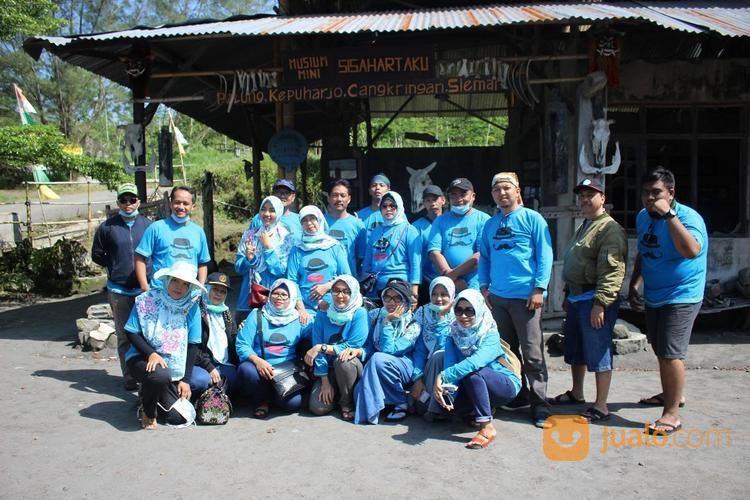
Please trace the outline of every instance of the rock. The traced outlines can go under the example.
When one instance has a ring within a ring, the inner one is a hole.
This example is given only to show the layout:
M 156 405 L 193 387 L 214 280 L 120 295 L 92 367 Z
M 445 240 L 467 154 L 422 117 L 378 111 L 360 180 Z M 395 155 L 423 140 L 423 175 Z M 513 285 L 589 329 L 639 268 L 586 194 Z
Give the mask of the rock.
M 116 334 L 112 333 L 108 338 L 106 341 L 106 346 L 109 348 L 116 349 L 118 346 L 118 338 Z
M 97 319 L 80 318 L 76 320 L 76 326 L 79 331 L 90 332 L 94 330 L 98 329 L 101 322 L 101 320 Z
M 626 321 L 621 319 L 617 319 L 616 323 L 613 330 L 613 338 L 618 339 L 626 339 L 635 334 L 640 334 L 642 333 L 640 329 L 634 325 Z
M 87 317 L 90 319 L 112 319 L 113 317 L 110 305 L 106 303 L 101 304 L 97 304 L 90 306 L 87 310 Z
M 105 344 L 105 341 L 99 340 L 92 337 L 89 337 L 88 342 L 89 345 L 93 350 L 98 351 L 104 348 Z
M 634 353 L 643 350 L 647 344 L 647 339 L 645 335 L 641 333 L 629 334 L 629 337 L 625 339 L 613 339 L 613 353 L 620 355 Z

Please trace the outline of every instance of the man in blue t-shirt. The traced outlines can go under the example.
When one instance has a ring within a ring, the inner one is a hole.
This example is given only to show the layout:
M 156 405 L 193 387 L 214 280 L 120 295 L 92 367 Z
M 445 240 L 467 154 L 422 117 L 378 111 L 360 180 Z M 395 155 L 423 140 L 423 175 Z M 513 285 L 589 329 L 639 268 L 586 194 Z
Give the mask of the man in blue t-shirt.
M 490 217 L 485 213 L 478 210 L 473 207 L 476 196 L 472 183 L 467 178 L 458 178 L 449 183 L 448 194 L 450 202 L 450 211 L 437 218 L 432 226 L 428 248 L 431 258 L 438 273 L 453 280 L 456 285 L 456 290 L 460 291 L 466 288 L 478 288 L 477 266 L 479 257 L 479 241 L 484 225 Z
M 422 203 L 424 210 L 424 215 L 415 221 L 412 225 L 420 232 L 422 239 L 422 282 L 423 286 L 420 287 L 418 305 L 422 305 L 430 301 L 429 292 L 429 286 L 432 280 L 440 275 L 434 263 L 430 257 L 428 247 L 429 249 L 430 235 L 433 222 L 443 214 L 443 208 L 446 202 L 445 197 L 441 188 L 435 185 L 429 185 L 424 188 L 422 195 Z
M 356 213 L 357 217 L 363 221 L 366 232 L 365 241 L 368 241 L 372 231 L 383 224 L 383 219 L 380 210 L 380 202 L 382 198 L 390 189 L 391 183 L 388 177 L 381 173 L 372 177 L 369 186 L 369 191 L 371 198 L 371 204 L 361 209 Z
M 170 193 L 171 215 L 151 224 L 144 233 L 142 238 L 135 251 L 135 272 L 140 288 L 147 292 L 151 286 L 158 287 L 163 286 L 161 281 L 152 279 L 150 285 L 147 278 L 146 261 L 151 258 L 153 274 L 164 268 L 169 268 L 177 261 L 187 261 L 197 268 L 197 277 L 201 284 L 205 282 L 207 275 L 207 266 L 211 259 L 204 229 L 190 220 L 190 214 L 194 207 L 195 199 L 195 192 L 192 188 L 185 186 L 176 186 Z
M 364 224 L 360 219 L 351 214 L 347 210 L 351 200 L 351 185 L 346 179 L 340 179 L 332 182 L 328 192 L 328 209 L 324 216 L 328 226 L 327 233 L 339 241 L 347 254 L 351 274 L 355 277 L 359 277 L 359 271 L 364 254 L 366 242 Z
M 647 335 L 658 360 L 662 389 L 662 393 L 639 400 L 642 405 L 663 406 L 663 415 L 649 427 L 649 432 L 670 434 L 682 428 L 678 408 L 684 405 L 684 393 L 685 379 L 684 364 L 693 325 L 702 304 L 707 272 L 708 237 L 704 221 L 696 211 L 676 201 L 674 176 L 672 172 L 661 167 L 644 175 L 641 181 L 641 197 L 644 207 L 636 218 L 638 253 L 631 278 L 628 300 L 634 308 L 639 309 L 645 300 Z M 638 292 L 642 281 L 643 296 Z
M 291 210 L 294 206 L 296 198 L 296 191 L 294 182 L 288 179 L 279 179 L 273 185 L 271 195 L 275 196 L 281 200 L 285 208 L 284 213 L 281 217 L 280 221 L 289 231 L 294 236 L 295 240 L 301 239 L 302 233 L 301 223 L 298 214 Z M 253 216 L 250 229 L 258 229 L 262 227 L 262 223 L 260 217 L 260 211 Z

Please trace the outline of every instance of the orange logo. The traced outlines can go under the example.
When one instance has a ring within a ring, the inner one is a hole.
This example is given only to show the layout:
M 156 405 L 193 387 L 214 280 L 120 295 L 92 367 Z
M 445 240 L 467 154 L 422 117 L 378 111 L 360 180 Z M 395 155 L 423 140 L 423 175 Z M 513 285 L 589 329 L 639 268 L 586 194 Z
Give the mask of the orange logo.
M 550 460 L 559 461 L 582 461 L 589 453 L 589 424 L 576 415 L 555 415 L 549 417 L 543 432 L 543 448 L 545 456 Z

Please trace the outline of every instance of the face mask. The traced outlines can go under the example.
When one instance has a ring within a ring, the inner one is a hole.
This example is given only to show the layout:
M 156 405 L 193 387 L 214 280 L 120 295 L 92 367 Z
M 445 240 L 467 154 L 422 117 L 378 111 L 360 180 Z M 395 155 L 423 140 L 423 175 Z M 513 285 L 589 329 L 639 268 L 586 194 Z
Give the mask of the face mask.
M 351 321 L 351 314 L 336 311 L 330 308 L 326 313 L 329 320 L 334 324 L 339 325 L 343 325 L 350 321 Z
M 122 217 L 130 219 L 131 218 L 135 218 L 139 213 L 138 209 L 136 209 L 132 214 L 128 214 L 122 210 L 119 210 L 118 213 Z
M 182 224 L 187 222 L 190 220 L 190 216 L 188 215 L 184 217 L 178 217 L 173 213 L 172 212 L 171 217 L 175 222 Z
M 444 306 L 437 305 L 430 302 L 431 303 L 426 304 L 429 310 L 435 313 L 437 313 L 442 310 Z
M 466 214 L 470 211 L 472 207 L 471 204 L 464 204 L 466 205 L 455 206 L 451 206 L 451 211 L 455 214 L 461 216 L 465 215 Z

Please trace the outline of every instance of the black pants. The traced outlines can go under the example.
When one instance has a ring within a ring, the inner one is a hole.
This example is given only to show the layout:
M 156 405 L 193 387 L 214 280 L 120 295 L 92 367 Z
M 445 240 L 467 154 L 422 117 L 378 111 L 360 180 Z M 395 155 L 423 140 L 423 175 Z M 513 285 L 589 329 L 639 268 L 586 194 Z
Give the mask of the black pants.
M 185 423 L 185 419 L 176 411 L 171 408 L 180 397 L 175 382 L 172 382 L 169 370 L 158 365 L 154 371 L 146 372 L 147 360 L 142 356 L 136 356 L 127 362 L 129 373 L 142 384 L 140 395 L 144 413 L 147 417 L 152 418 L 158 417 L 165 422 L 172 425 L 179 425 Z

